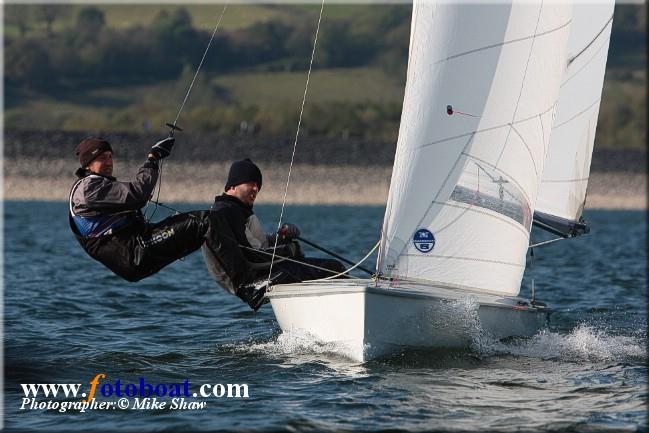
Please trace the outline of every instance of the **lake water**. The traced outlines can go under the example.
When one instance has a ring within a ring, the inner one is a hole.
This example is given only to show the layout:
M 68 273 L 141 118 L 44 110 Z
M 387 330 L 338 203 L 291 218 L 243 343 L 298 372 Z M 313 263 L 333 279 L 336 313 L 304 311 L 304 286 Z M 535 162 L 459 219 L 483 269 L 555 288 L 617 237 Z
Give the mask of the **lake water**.
M 268 304 L 255 314 L 247 306 L 214 285 L 198 252 L 137 284 L 126 283 L 86 256 L 68 230 L 66 203 L 6 202 L 4 218 L 4 275 L 5 427 L 10 430 L 82 431 L 294 430 L 301 431 L 343 430 L 474 431 L 647 431 L 646 229 L 645 212 L 590 211 L 584 216 L 592 223 L 591 235 L 538 248 L 523 284 L 522 294 L 528 296 L 532 276 L 538 297 L 554 307 L 549 328 L 531 338 L 497 342 L 477 337 L 470 350 L 458 352 L 410 352 L 362 365 L 351 362 L 336 352 L 336 348 L 299 335 L 282 335 Z M 249 398 L 205 398 L 203 410 L 176 410 L 166 407 L 160 410 L 97 410 L 61 412 L 55 409 L 21 409 L 24 395 L 20 383 L 81 383 L 84 393 L 90 389 L 89 381 L 99 373 L 105 373 L 96 392 L 97 401 L 117 401 L 118 397 L 98 395 L 103 384 L 139 384 L 142 377 L 148 385 L 190 382 L 193 392 L 202 384 L 248 384 Z M 353 259 L 361 259 L 377 240 L 383 209 L 376 207 L 297 207 L 288 207 L 285 220 L 299 224 L 305 237 Z M 279 215 L 278 206 L 259 206 L 255 209 L 270 231 Z M 177 205 L 183 209 L 201 208 L 207 205 Z

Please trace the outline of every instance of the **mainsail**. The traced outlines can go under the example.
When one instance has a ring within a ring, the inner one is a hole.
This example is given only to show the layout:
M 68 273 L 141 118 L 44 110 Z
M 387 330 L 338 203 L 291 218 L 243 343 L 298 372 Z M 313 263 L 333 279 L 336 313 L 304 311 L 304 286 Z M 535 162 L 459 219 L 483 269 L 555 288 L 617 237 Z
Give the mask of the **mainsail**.
M 416 280 L 481 291 L 514 295 L 518 293 L 524 269 L 532 218 L 553 122 L 553 117 L 566 64 L 572 5 L 560 2 L 541 3 L 487 4 L 437 3 L 427 0 L 415 0 L 413 6 L 408 72 L 400 129 L 377 266 L 381 275 L 395 279 Z
M 574 5 L 566 71 L 561 87 L 557 111 L 536 208 L 537 214 L 535 219 L 557 229 L 559 234 L 569 235 L 581 217 L 585 201 L 598 116 L 613 17 L 614 1 L 605 1 L 592 4 L 578 3 Z

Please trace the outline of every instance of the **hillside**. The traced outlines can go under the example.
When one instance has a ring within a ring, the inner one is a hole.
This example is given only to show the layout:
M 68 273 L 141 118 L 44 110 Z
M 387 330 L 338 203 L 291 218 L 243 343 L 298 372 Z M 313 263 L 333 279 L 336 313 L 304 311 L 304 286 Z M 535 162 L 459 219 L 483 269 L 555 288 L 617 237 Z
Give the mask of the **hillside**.
M 86 130 L 88 134 L 164 132 L 163 124 L 175 118 L 212 29 L 223 9 L 222 5 L 188 5 L 181 8 L 174 5 L 9 5 L 5 8 L 5 126 L 8 131 L 34 128 L 70 131 Z M 179 124 L 194 132 L 224 136 L 291 137 L 295 131 L 317 15 L 318 5 L 230 5 Z M 398 132 L 407 56 L 410 5 L 326 5 L 303 122 L 306 136 L 393 142 Z M 646 141 L 645 5 L 616 5 L 596 147 L 643 149 Z

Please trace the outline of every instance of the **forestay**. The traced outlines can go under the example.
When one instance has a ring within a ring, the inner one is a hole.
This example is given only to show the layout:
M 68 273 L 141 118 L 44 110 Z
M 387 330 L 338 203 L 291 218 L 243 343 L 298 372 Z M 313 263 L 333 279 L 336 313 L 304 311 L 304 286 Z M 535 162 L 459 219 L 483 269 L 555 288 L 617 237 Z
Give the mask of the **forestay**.
M 574 7 L 568 55 L 568 65 L 561 87 L 556 117 L 536 209 L 541 212 L 572 221 L 578 221 L 582 213 L 585 200 L 605 71 L 613 16 L 614 0 L 592 4 L 578 2 Z
M 532 216 L 549 141 L 554 111 L 566 62 L 572 6 L 562 2 L 501 4 L 462 4 L 414 0 L 413 8 L 408 73 L 398 141 L 377 266 L 381 275 L 395 279 L 422 280 L 453 287 L 466 287 L 481 291 L 514 295 L 518 293 L 524 269 Z

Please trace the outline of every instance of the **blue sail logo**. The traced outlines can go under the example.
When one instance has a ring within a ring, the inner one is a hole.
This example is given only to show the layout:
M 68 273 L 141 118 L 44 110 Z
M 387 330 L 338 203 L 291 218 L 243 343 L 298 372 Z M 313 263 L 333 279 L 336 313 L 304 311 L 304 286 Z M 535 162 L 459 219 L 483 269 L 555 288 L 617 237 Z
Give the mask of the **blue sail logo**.
M 427 229 L 418 229 L 414 234 L 413 239 L 413 243 L 416 249 L 422 253 L 426 253 L 430 252 L 434 248 L 435 242 L 435 238 L 432 232 Z

